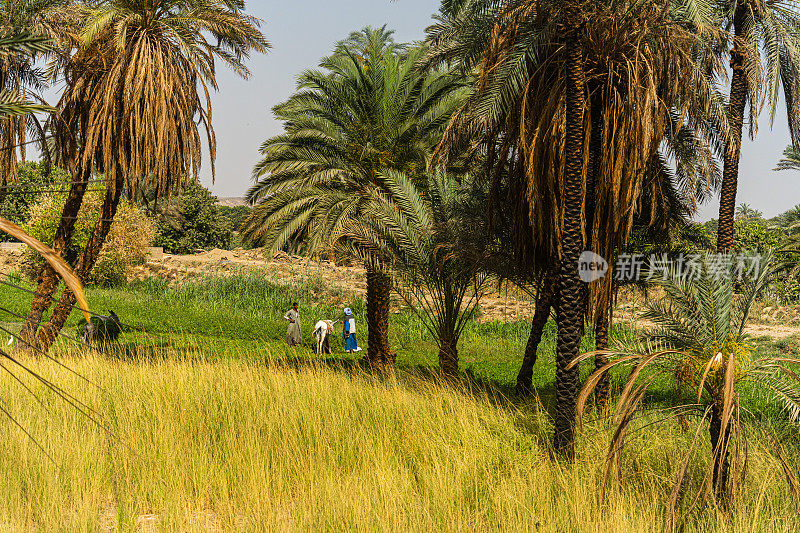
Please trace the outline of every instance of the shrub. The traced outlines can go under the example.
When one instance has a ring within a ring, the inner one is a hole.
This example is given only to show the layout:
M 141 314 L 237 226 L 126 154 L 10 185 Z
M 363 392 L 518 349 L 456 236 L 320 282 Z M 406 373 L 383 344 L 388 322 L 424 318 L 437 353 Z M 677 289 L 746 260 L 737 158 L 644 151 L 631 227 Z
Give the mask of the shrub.
M 24 225 L 30 217 L 30 208 L 39 202 L 54 189 L 67 191 L 69 175 L 64 171 L 44 162 L 21 162 L 18 167 L 18 182 L 10 183 L 0 188 L 0 216 L 18 225 Z M 10 236 L 0 232 L 0 242 L 6 242 L 15 240 Z
M 155 225 L 143 212 L 126 201 L 121 201 L 110 232 L 87 282 L 107 286 L 125 282 L 125 270 L 130 266 L 144 262 L 146 255 L 155 235 Z M 30 209 L 30 220 L 25 229 L 32 235 L 47 244 L 52 242 L 58 225 L 66 194 L 49 195 Z M 86 245 L 100 214 L 104 192 L 91 191 L 87 193 L 77 219 L 71 244 L 66 254 L 67 261 L 73 263 Z M 23 269 L 25 274 L 32 278 L 36 276 L 43 265 L 43 259 L 36 253 L 30 250 L 26 254 Z
M 235 206 L 218 206 L 219 212 L 228 222 L 231 228 L 235 232 L 240 231 L 243 222 L 250 214 L 252 210 L 251 206 L 241 205 Z
M 155 246 L 162 246 L 167 253 L 180 254 L 190 254 L 202 249 L 206 250 L 216 248 L 228 249 L 231 245 L 232 233 L 229 220 L 220 213 L 220 207 L 216 205 L 217 199 L 209 190 L 198 184 L 191 184 L 185 188 L 173 205 L 164 209 L 157 215 L 158 231 L 155 241 Z

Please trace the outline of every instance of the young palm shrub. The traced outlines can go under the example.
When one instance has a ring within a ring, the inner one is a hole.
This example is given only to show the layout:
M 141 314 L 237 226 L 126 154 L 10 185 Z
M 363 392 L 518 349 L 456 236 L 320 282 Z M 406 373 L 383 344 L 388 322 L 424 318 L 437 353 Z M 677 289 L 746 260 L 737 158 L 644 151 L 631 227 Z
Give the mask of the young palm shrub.
M 725 502 L 743 476 L 746 463 L 743 456 L 747 439 L 756 433 L 761 434 L 758 415 L 741 403 L 741 393 L 750 386 L 768 395 L 784 409 L 788 420 L 795 424 L 800 418 L 800 377 L 793 368 L 800 360 L 771 355 L 757 354 L 744 331 L 752 304 L 771 275 L 771 254 L 762 258 L 760 268 L 752 279 L 738 281 L 739 260 L 729 255 L 707 256 L 703 262 L 700 277 L 692 280 L 685 270 L 672 269 L 666 280 L 658 282 L 666 294 L 665 298 L 649 300 L 643 318 L 656 325 L 641 340 L 619 345 L 609 352 L 610 361 L 587 380 L 578 398 L 578 412 L 582 413 L 586 403 L 604 372 L 616 367 L 628 366 L 632 368 L 613 411 L 614 436 L 609 446 L 605 481 L 620 461 L 626 437 L 635 421 L 643 419 L 637 414 L 650 387 L 661 379 L 672 377 L 676 388 L 676 404 L 662 421 L 679 419 L 685 430 L 687 417 L 695 417 L 697 424 L 693 441 L 687 452 L 670 501 L 672 515 L 682 491 L 688 466 L 695 453 L 703 427 L 707 430 L 711 445 L 711 459 L 700 489 L 703 495 L 712 491 Z M 788 480 L 794 487 L 796 480 L 784 462 Z M 743 283 L 742 293 L 734 293 L 734 285 Z M 574 365 L 591 354 L 586 354 L 573 361 Z
M 408 175 L 388 170 L 379 175 L 385 187 L 373 190 L 369 203 L 364 209 L 365 217 L 344 227 L 341 238 L 369 256 L 383 261 L 395 274 L 395 290 L 420 319 L 439 346 L 439 368 L 446 377 L 455 377 L 459 373 L 457 345 L 464 327 L 477 309 L 486 277 L 480 268 L 480 258 L 486 247 L 484 237 L 487 233 L 474 209 L 482 209 L 470 201 L 469 188 L 444 171 L 427 173 L 424 180 L 412 180 Z

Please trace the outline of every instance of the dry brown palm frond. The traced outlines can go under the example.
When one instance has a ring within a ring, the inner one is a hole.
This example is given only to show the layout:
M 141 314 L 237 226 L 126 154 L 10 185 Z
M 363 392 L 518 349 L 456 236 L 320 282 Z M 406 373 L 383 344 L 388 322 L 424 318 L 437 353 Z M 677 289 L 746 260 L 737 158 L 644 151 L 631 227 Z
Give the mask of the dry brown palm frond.
M 721 30 L 673 19 L 668 3 L 652 0 L 630 2 L 580 1 L 580 20 L 569 20 L 570 27 L 580 27 L 578 39 L 582 45 L 587 88 L 583 146 L 583 189 L 586 197 L 591 132 L 600 136 L 592 198 L 592 213 L 585 202 L 581 213 L 585 247 L 608 259 L 615 257 L 629 237 L 635 217 L 655 221 L 668 201 L 662 185 L 647 179 L 652 173 L 652 163 L 663 139 L 677 135 L 681 125 L 689 126 L 704 142 L 726 133 L 724 104 L 717 96 L 709 70 L 725 72 L 720 62 L 701 63 L 709 44 L 724 39 Z M 486 149 L 487 158 L 509 168 L 510 180 L 520 181 L 527 211 L 527 235 L 520 234 L 515 245 L 528 247 L 532 257 L 559 258 L 563 223 L 563 187 L 566 116 L 564 35 L 558 31 L 567 16 L 566 3 L 543 0 L 521 2 L 507 1 L 498 14 L 477 70 L 477 82 L 471 100 L 455 115 L 437 152 L 445 161 L 453 148 L 463 147 L 462 135 L 474 138 L 473 149 Z M 606 309 L 611 295 L 612 276 L 590 285 L 590 310 Z M 505 139 L 512 140 L 520 166 L 502 156 Z M 647 185 L 651 200 L 644 206 L 640 200 Z M 499 149 L 494 139 L 502 139 Z M 592 124 L 593 117 L 601 123 Z
M 217 142 L 211 122 L 211 91 L 217 89 L 215 59 L 221 59 L 245 77 L 249 74 L 241 61 L 250 51 L 263 52 L 270 46 L 257 29 L 259 20 L 217 3 L 190 2 L 174 13 L 155 2 L 154 6 L 80 7 L 82 28 L 73 38 L 74 52 L 58 66 L 68 82 L 59 104 L 61 112 L 51 123 L 61 148 L 61 160 L 67 167 L 95 168 L 104 174 L 110 191 L 124 185 L 134 198 L 140 188 L 156 188 L 168 197 L 189 181 L 197 178 L 200 169 L 202 144 L 207 142 L 213 177 Z

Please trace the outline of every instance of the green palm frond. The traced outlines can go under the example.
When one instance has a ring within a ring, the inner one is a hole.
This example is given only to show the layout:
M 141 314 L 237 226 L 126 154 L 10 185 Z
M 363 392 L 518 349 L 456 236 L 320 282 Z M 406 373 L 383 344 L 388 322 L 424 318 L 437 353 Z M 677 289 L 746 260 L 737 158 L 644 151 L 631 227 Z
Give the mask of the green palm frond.
M 20 97 L 4 91 L 0 93 L 0 117 L 16 116 L 41 112 L 52 112 L 53 108 L 43 105 L 33 104 Z
M 42 52 L 48 52 L 51 48 L 51 40 L 47 38 L 26 33 L 19 33 L 21 34 L 0 37 L 0 57 L 6 57 L 12 54 L 24 54 L 31 55 Z
M 274 115 L 284 123 L 284 133 L 266 140 L 261 147 L 261 158 L 253 170 L 254 186 L 248 191 L 247 198 L 260 205 L 244 225 L 244 238 L 273 249 L 293 240 L 288 233 L 274 229 L 289 223 L 294 236 L 307 235 L 304 244 L 310 252 L 329 250 L 333 246 L 352 251 L 353 243 L 340 240 L 344 227 L 367 216 L 366 206 L 376 197 L 393 194 L 380 173 L 385 169 L 407 172 L 409 176 L 421 176 L 427 165 L 428 154 L 464 93 L 463 81 L 455 74 L 445 71 L 422 71 L 417 67 L 427 49 L 396 43 L 388 29 L 368 27 L 339 43 L 333 53 L 320 61 L 319 68 L 306 70 L 299 76 L 296 94 L 273 108 Z M 285 216 L 299 201 L 305 206 L 304 226 L 295 224 L 296 219 Z
M 68 0 L 16 0 L 0 2 L 0 90 L 2 94 L 4 119 L 0 125 L 0 185 L 4 185 L 9 181 L 16 181 L 18 161 L 27 157 L 27 147 L 34 141 L 46 159 L 50 153 L 46 140 L 45 127 L 37 113 L 48 113 L 53 111 L 44 104 L 43 92 L 49 83 L 47 72 L 40 65 L 43 59 L 57 59 L 64 50 L 64 44 L 74 26 L 75 10 L 68 9 Z
M 774 170 L 776 171 L 787 170 L 800 170 L 800 150 L 790 146 L 785 149 L 783 156 Z

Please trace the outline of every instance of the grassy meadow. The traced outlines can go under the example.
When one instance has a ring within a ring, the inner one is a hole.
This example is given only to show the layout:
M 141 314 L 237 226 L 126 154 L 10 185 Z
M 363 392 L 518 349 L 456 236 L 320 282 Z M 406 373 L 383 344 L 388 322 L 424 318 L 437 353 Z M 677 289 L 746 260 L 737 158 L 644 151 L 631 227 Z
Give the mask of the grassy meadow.
M 339 312 L 313 295 L 320 292 L 314 279 L 292 289 L 271 284 L 258 272 L 229 277 L 199 279 L 173 288 L 156 279 L 113 289 L 90 289 L 88 298 L 98 313 L 113 309 L 127 326 L 119 345 L 103 353 L 82 351 L 69 340 L 58 344 L 62 363 L 24 356 L 20 361 L 82 402 L 84 411 L 105 425 L 105 430 L 9 362 L 2 363 L 26 384 L 28 392 L 6 372 L 0 383 L 1 404 L 44 448 L 44 452 L 5 416 L 5 436 L 0 445 L 0 531 L 235 531 L 287 530 L 616 531 L 663 531 L 668 498 L 692 434 L 681 432 L 677 423 L 647 426 L 631 434 L 619 483 L 613 480 L 604 496 L 600 492 L 611 429 L 605 418 L 591 413 L 579 437 L 576 465 L 564 465 L 550 458 L 555 330 L 548 324 L 534 378 L 537 394 L 528 398 L 514 397 L 512 388 L 529 327 L 527 323 L 474 323 L 468 327 L 460 349 L 466 377 L 459 385 L 442 385 L 435 380 L 436 349 L 413 314 L 392 316 L 392 338 L 400 368 L 393 376 L 373 377 L 344 355 L 336 342 L 333 357 L 317 360 L 308 348 L 285 347 L 283 313 L 293 300 L 300 301 L 307 341 L 312 321 Z M 731 503 L 735 512 L 723 513 L 709 501 L 688 512 L 690 497 L 683 501 L 687 531 L 799 531 L 800 519 L 780 465 L 766 450 L 766 441 L 752 439 L 747 478 Z M 29 299 L 4 286 L 0 295 L 13 312 L 24 313 Z M 798 469 L 797 434 L 782 430 L 793 468 Z M 758 340 L 759 350 L 796 350 L 796 338 L 777 343 Z M 647 400 L 654 408 L 669 398 L 671 384 L 665 383 Z M 704 464 L 691 463 L 689 491 L 698 486 Z M 768 410 L 769 424 L 780 429 L 782 413 Z M 351 301 L 363 327 L 363 303 Z M 756 390 L 744 402 L 761 401 Z M 583 349 L 592 349 L 593 340 L 586 336 Z M 74 335 L 75 315 L 66 332 Z

